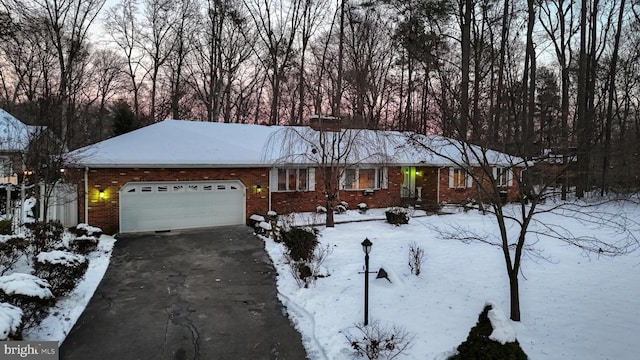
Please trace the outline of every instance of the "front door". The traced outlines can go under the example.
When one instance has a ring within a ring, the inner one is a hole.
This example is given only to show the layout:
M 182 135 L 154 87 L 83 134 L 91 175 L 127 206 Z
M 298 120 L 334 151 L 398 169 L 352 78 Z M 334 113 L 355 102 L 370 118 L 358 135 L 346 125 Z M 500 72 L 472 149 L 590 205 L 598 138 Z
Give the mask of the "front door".
M 415 193 L 416 167 L 402 167 L 401 169 L 403 176 L 403 180 L 401 188 L 401 198 L 413 198 L 416 196 Z

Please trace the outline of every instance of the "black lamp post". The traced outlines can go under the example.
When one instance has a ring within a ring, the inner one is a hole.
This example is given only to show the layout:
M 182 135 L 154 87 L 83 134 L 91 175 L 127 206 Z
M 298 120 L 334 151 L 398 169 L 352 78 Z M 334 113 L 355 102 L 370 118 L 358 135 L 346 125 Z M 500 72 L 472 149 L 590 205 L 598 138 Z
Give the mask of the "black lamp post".
M 373 245 L 371 241 L 366 237 L 361 244 L 363 248 L 365 255 L 365 285 L 364 290 L 365 288 L 364 303 L 364 326 L 368 325 L 368 285 L 369 263 L 369 254 Z

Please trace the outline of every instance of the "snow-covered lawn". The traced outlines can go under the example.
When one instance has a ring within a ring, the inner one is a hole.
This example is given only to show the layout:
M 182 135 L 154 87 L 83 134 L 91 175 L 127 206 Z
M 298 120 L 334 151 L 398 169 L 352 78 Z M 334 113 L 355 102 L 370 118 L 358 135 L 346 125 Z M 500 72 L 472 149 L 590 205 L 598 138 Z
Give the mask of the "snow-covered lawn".
M 440 238 L 434 227 L 445 227 L 449 224 L 463 225 L 480 233 L 496 233 L 494 217 L 471 211 L 452 215 L 413 217 L 407 225 L 397 227 L 380 220 L 339 224 L 333 229 L 321 227 L 320 246 L 330 246 L 334 251 L 323 264 L 330 276 L 318 279 L 310 288 L 300 288 L 294 280 L 284 257 L 284 246 L 265 238 L 265 245 L 278 271 L 279 296 L 302 335 L 305 346 L 312 359 L 349 359 L 352 353 L 343 333 L 363 321 L 364 255 L 360 244 L 367 236 L 373 243 L 369 264 L 372 272 L 384 267 L 392 282 L 370 275 L 369 306 L 370 322 L 376 320 L 404 327 L 414 337 L 411 348 L 400 359 L 445 359 L 464 340 L 487 301 L 493 304 L 505 314 L 509 315 L 509 296 L 506 270 L 500 250 L 485 244 L 468 243 Z M 587 254 L 575 247 L 541 236 L 535 246 L 548 260 L 524 256 L 520 279 L 522 322 L 513 324 L 522 347 L 531 359 L 636 359 L 640 329 L 640 251 L 613 258 L 600 257 L 596 254 Z M 597 226 L 590 228 L 574 219 L 544 215 L 540 218 L 547 223 L 561 221 L 568 229 L 607 239 L 615 235 L 605 230 L 598 232 Z M 409 246 L 413 241 L 425 250 L 426 259 L 420 276 L 411 275 L 408 264 Z M 336 215 L 336 220 L 384 218 L 383 213 L 372 210 L 363 216 L 352 211 L 344 215 Z M 640 219 L 640 211 L 633 205 L 626 210 L 631 218 Z M 295 222 L 307 224 L 316 220 L 297 216 Z
M 55 341 L 62 343 L 86 307 L 107 270 L 115 241 L 113 237 L 106 235 L 102 235 L 99 240 L 97 249 L 85 257 L 89 261 L 85 276 L 80 280 L 75 289 L 65 296 L 57 300 L 56 304 L 50 310 L 50 314 L 36 327 L 28 328 L 23 331 L 24 340 Z M 40 257 L 51 262 L 70 261 L 72 262 L 84 257 L 59 251 L 54 251 L 46 253 L 41 253 Z M 8 276 L 9 280 L 17 277 L 21 282 L 14 281 L 22 293 L 31 289 L 27 288 L 36 282 L 33 281 L 23 281 L 23 277 L 32 276 L 20 272 L 29 272 L 30 269 L 17 268 L 15 273 Z M 9 323 L 9 319 L 0 318 L 0 323 L 5 322 Z M 37 290 L 42 291 L 47 290 L 42 288 Z M 6 288 L 5 292 L 9 293 Z

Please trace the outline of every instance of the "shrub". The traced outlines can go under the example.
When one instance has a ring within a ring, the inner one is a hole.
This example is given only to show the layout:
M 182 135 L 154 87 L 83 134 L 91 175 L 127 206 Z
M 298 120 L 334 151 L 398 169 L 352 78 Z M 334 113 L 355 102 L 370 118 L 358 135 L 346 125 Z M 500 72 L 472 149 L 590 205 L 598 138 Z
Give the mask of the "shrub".
M 86 255 L 93 251 L 95 251 L 97 248 L 99 240 L 93 236 L 81 236 L 74 239 L 70 240 L 69 245 L 70 249 L 75 252 L 81 254 Z
M 345 336 L 350 346 L 353 350 L 355 356 L 359 357 L 366 356 L 367 359 L 380 359 L 378 358 L 392 359 L 401 354 L 410 347 L 413 338 L 404 328 L 393 325 L 391 326 L 382 326 L 379 322 L 375 321 L 368 325 L 356 324 L 352 330 L 346 332 Z
M 289 250 L 289 255 L 294 261 L 298 261 L 302 260 L 307 261 L 311 259 L 314 251 L 318 243 L 317 236 L 318 238 L 318 230 L 314 228 L 291 227 L 290 229 L 281 232 L 282 241 Z
M 409 220 L 409 215 L 405 209 L 400 207 L 394 207 L 389 209 L 385 212 L 386 218 L 388 223 L 395 225 L 407 224 Z
M 12 220 L 10 219 L 4 219 L 0 220 L 0 235 L 10 235 L 13 233 L 12 228 Z
M 418 243 L 412 242 L 410 245 L 410 249 L 408 265 L 412 274 L 419 276 L 421 272 L 421 267 L 426 259 L 423 249 L 416 244 Z
M 345 201 L 340 201 L 340 202 L 335 208 L 335 212 L 339 214 L 342 214 L 346 212 L 349 208 L 349 206 L 347 202 Z
M 23 319 L 22 323 L 25 328 L 33 326 L 39 323 L 48 313 L 51 306 L 56 302 L 50 289 L 50 284 L 45 280 L 29 274 L 19 273 L 14 273 L 10 275 L 0 276 L 0 302 L 5 302 L 17 306 L 23 310 Z
M 103 233 L 101 229 L 97 227 L 95 227 L 82 223 L 75 226 L 69 228 L 68 231 L 78 237 L 87 236 L 91 236 L 97 238 L 99 238 Z
M 56 220 L 57 221 L 41 222 L 37 222 L 25 224 L 30 231 L 32 240 L 31 244 L 32 246 L 31 251 L 32 255 L 36 255 L 41 252 L 55 249 L 59 243 L 64 231 L 64 228 L 60 222 Z
M 359 203 L 357 206 L 359 211 L 363 214 L 367 212 L 368 208 L 368 205 L 365 203 Z
M 297 284 L 301 287 L 308 288 L 316 279 L 328 276 L 327 274 L 322 274 L 322 265 L 326 259 L 334 250 L 328 245 L 324 247 L 316 247 L 310 260 L 306 261 L 304 260 L 296 261 L 289 259 L 290 270 Z
M 447 360 L 481 359 L 492 360 L 526 360 L 527 356 L 521 348 L 517 340 L 514 342 L 509 342 L 502 344 L 489 338 L 493 330 L 488 314 L 491 309 L 491 305 L 487 305 L 480 315 L 477 323 L 471 330 L 466 340 L 457 347 L 458 354 L 451 357 Z
M 48 281 L 51 287 L 51 292 L 57 297 L 66 295 L 74 289 L 79 281 L 84 275 L 88 266 L 85 256 L 74 254 L 69 252 L 57 251 L 45 252 L 38 254 L 34 267 L 35 275 Z
M 0 242 L 0 275 L 2 275 L 13 267 L 24 254 L 26 247 L 27 249 L 28 244 L 27 240 L 23 238 L 18 237 L 8 239 L 4 242 Z
M 11 340 L 22 340 L 22 323 L 23 311 L 19 308 L 11 304 L 2 302 L 0 305 L 0 341 Z

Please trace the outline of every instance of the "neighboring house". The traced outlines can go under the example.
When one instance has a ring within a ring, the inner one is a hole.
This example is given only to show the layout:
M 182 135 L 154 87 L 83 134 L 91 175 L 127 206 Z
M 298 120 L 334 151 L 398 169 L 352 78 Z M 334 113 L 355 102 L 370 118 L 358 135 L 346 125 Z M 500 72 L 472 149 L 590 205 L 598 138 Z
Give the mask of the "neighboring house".
M 9 113 L 0 108 L 0 183 L 11 183 L 17 185 L 19 176 L 25 170 L 23 165 L 22 156 L 28 145 L 31 137 L 38 129 L 38 127 L 26 125 Z
M 312 141 L 294 143 L 285 132 L 295 131 L 306 136 L 318 136 L 319 132 L 307 127 L 291 127 L 166 120 L 72 152 L 73 164 L 83 175 L 79 187 L 79 216 L 82 221 L 100 227 L 107 233 L 154 231 L 236 224 L 244 224 L 252 213 L 264 214 L 270 209 L 282 214 L 297 211 L 314 211 L 318 205 L 325 205 L 319 165 L 310 154 L 318 155 Z M 340 180 L 339 200 L 348 202 L 352 208 L 362 201 L 372 208 L 415 203 L 457 203 L 476 196 L 473 181 L 466 171 L 426 151 L 407 147 L 405 135 L 400 133 L 368 130 L 352 130 L 367 141 L 359 142 L 377 150 L 364 157 L 361 150 L 352 154 Z M 496 171 L 504 173 L 504 187 L 513 201 L 518 195 L 511 170 L 505 170 L 514 162 L 505 162 L 506 156 L 496 152 Z M 424 137 L 425 141 L 443 140 L 443 137 Z M 384 139 L 378 143 L 372 139 Z
M 58 182 L 52 188 L 48 201 L 44 201 L 43 184 L 39 185 L 39 191 L 34 189 L 34 184 L 29 185 L 23 184 L 33 169 L 29 169 L 24 165 L 25 154 L 28 150 L 31 141 L 39 141 L 44 135 L 49 140 L 58 141 L 48 132 L 47 127 L 26 125 L 15 117 L 4 110 L 0 108 L 0 186 L 5 196 L 3 203 L 0 207 L 11 216 L 19 216 L 24 219 L 24 215 L 16 213 L 11 214 L 14 208 L 10 200 L 21 201 L 30 193 L 39 192 L 39 207 L 36 211 L 41 218 L 44 213 L 44 203 L 48 204 L 47 216 L 49 220 L 59 220 L 66 226 L 77 225 L 77 207 L 75 186 Z M 14 194 L 10 196 L 5 195 L 4 192 L 10 194 L 12 189 Z M 19 188 L 20 196 L 15 195 Z M 71 192 L 75 196 L 70 196 Z

